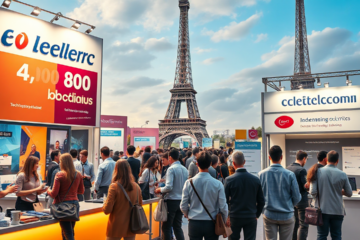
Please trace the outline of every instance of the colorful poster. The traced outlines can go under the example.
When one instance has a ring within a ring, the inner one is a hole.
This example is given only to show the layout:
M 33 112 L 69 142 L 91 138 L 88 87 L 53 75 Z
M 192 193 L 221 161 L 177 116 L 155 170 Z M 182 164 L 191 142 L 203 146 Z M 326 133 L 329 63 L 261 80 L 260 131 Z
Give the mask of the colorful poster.
M 211 148 L 212 146 L 212 138 L 203 138 L 202 141 L 202 147 Z
M 100 98 L 102 63 L 102 39 L 63 27 L 35 18 L 1 8 L 0 9 L 0 22 L 5 23 L 0 25 L 0 79 L 0 88 L 2 92 L 0 96 L 0 119 L 16 121 L 72 125 L 100 126 Z
M 87 130 L 72 130 L 71 133 L 71 149 L 80 149 L 84 150 L 84 149 L 88 150 L 88 137 L 89 131 Z
M 21 125 L 16 125 L 0 124 L 0 162 L 0 175 L 17 174 L 19 170 L 20 147 L 21 135 Z
M 156 149 L 156 138 L 154 137 L 135 137 L 134 140 L 134 145 L 136 149 L 137 153 L 140 149 L 145 149 L 145 147 L 150 146 L 152 151 L 153 150 Z
M 101 148 L 105 146 L 109 147 L 111 150 L 116 151 L 124 151 L 124 133 L 123 135 L 124 130 L 122 129 L 114 129 L 102 128 L 100 134 L 100 146 Z
M 21 135 L 20 154 L 20 158 L 19 167 L 21 170 L 28 156 L 32 155 L 40 159 L 39 165 L 38 172 L 44 180 L 46 175 L 45 171 L 46 167 L 46 145 L 47 129 L 46 127 L 26 126 L 21 126 Z

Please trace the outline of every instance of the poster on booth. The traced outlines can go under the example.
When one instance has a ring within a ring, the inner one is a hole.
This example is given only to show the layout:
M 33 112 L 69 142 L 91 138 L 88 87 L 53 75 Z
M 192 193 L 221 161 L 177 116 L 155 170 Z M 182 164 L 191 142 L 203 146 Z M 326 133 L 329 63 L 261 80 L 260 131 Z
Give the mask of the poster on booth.
M 352 147 L 342 147 L 342 162 L 343 170 L 347 175 L 351 175 L 360 176 L 360 147 L 356 146 Z
M 5 120 L 44 123 L 72 125 L 100 126 L 100 94 L 102 63 L 102 39 L 87 35 L 80 32 L 5 9 L 0 7 L 0 63 L 0 72 L 1 76 L 0 87 L 2 91 L 0 95 L 0 119 Z
M 261 170 L 261 143 L 259 142 L 236 142 L 235 145 L 235 152 L 240 151 L 244 154 L 246 162 L 244 167 L 246 168 L 248 172 L 257 175 Z
M 124 151 L 124 130 L 122 129 L 118 129 L 102 128 L 100 134 L 101 138 L 100 139 L 100 147 L 108 146 L 111 150 L 116 151 Z
M 134 145 L 136 149 L 137 153 L 138 152 L 141 150 L 145 150 L 145 147 L 150 146 L 152 151 L 156 149 L 156 138 L 154 137 L 135 137 L 134 140 Z
M 212 146 L 212 138 L 203 138 L 202 141 L 202 147 L 211 148 Z

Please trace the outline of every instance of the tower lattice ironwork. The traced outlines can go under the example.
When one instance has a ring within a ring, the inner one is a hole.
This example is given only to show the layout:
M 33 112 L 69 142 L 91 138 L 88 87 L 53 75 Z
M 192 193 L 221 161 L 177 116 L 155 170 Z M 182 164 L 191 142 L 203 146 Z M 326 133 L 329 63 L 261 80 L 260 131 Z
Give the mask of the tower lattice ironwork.
M 294 76 L 301 75 L 306 75 L 311 74 L 311 69 L 309 52 L 307 36 L 306 20 L 305 13 L 305 9 L 304 0 L 296 0 L 296 20 L 295 43 L 295 51 L 294 72 Z M 299 89 L 300 85 L 303 88 L 314 88 L 314 84 L 315 80 L 310 78 L 307 80 L 303 80 L 303 77 L 302 80 L 295 80 L 291 82 L 291 90 Z
M 202 145 L 202 138 L 209 138 L 206 128 L 206 121 L 201 119 L 196 100 L 196 92 L 193 86 L 190 51 L 189 25 L 188 12 L 190 8 L 190 4 L 188 0 L 179 0 L 180 15 L 179 32 L 176 69 L 173 89 L 170 90 L 171 94 L 170 102 L 164 120 L 160 120 L 159 123 L 160 144 L 165 148 L 170 147 L 173 140 L 181 136 L 187 135 L 197 140 L 200 146 Z M 183 101 L 186 103 L 187 107 L 188 118 L 180 118 L 181 105 Z

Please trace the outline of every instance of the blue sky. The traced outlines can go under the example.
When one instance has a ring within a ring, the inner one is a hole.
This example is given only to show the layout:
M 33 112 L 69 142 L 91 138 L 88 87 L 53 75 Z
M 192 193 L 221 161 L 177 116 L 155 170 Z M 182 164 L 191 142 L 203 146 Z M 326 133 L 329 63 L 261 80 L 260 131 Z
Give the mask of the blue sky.
M 213 130 L 218 130 L 255 127 L 260 126 L 260 93 L 264 90 L 260 79 L 267 76 L 288 75 L 293 73 L 295 18 L 295 0 L 190 0 L 190 33 L 192 65 L 194 85 L 198 93 L 197 97 L 201 116 L 208 124 L 208 130 L 211 136 Z M 157 121 L 164 117 L 170 98 L 169 91 L 173 84 L 175 69 L 179 11 L 176 0 L 99 0 L 27 0 L 28 3 L 56 12 L 61 12 L 76 19 L 96 25 L 96 29 L 92 34 L 104 39 L 103 101 L 102 106 L 102 114 L 125 115 L 129 117 L 129 127 L 137 127 L 150 120 L 149 127 L 157 127 Z M 356 0 L 339 1 L 331 0 L 321 0 L 313 1 L 305 0 L 307 24 L 312 72 L 337 71 L 360 69 L 360 61 L 360 1 Z M 10 9 L 29 14 L 29 9 L 13 2 Z M 330 85 L 344 85 L 341 81 L 331 80 Z M 41 12 L 40 18 L 50 20 L 51 16 Z M 58 23 L 65 26 L 72 26 L 70 22 L 62 20 Z M 359 84 L 360 79 L 355 78 L 353 84 Z M 87 30 L 82 26 L 81 31 Z

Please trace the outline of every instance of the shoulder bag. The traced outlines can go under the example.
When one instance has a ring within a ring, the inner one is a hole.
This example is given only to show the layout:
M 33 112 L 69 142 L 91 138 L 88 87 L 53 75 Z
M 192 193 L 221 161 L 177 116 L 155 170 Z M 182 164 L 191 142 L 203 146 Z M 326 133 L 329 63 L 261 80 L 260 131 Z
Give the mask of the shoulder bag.
M 318 182 L 319 178 L 315 181 L 317 181 L 317 198 L 319 207 L 318 208 L 314 207 L 307 207 L 305 210 L 305 223 L 308 224 L 318 226 L 323 226 L 323 222 L 322 213 L 320 205 L 320 192 Z
M 150 169 L 148 169 L 149 177 L 148 176 L 148 181 L 146 182 L 140 183 L 139 185 L 141 189 L 142 195 L 143 200 L 149 200 L 150 198 L 150 185 L 149 187 L 150 183 Z
M 164 199 L 164 197 L 162 194 L 158 203 L 157 207 L 156 207 L 153 216 L 154 214 L 154 220 L 158 222 L 166 222 L 167 220 L 167 215 L 168 211 L 167 209 L 167 205 Z
M 63 202 L 71 188 L 76 178 L 77 174 L 76 170 L 75 172 L 75 177 L 70 186 L 66 194 L 61 202 L 50 206 L 51 212 L 55 219 L 59 220 L 60 221 L 79 221 L 79 213 L 77 209 L 77 205 L 72 203 Z
M 215 224 L 215 234 L 221 236 L 219 235 L 223 235 L 225 238 L 230 236 L 232 233 L 231 229 L 227 227 L 226 226 L 221 213 L 219 212 L 216 216 L 216 220 L 214 220 L 214 219 L 204 204 L 197 191 L 193 183 L 193 181 L 191 178 L 190 183 L 191 185 L 194 190 L 194 191 L 203 207 L 211 219 Z
M 138 204 L 139 200 L 138 191 L 136 188 L 133 190 L 137 191 L 137 201 L 138 202 L 133 205 L 127 193 L 122 185 L 118 182 L 118 185 L 122 190 L 130 205 L 131 210 L 130 223 L 130 229 L 132 233 L 139 234 L 143 234 L 149 230 L 149 225 L 143 207 Z

